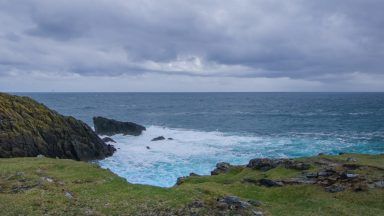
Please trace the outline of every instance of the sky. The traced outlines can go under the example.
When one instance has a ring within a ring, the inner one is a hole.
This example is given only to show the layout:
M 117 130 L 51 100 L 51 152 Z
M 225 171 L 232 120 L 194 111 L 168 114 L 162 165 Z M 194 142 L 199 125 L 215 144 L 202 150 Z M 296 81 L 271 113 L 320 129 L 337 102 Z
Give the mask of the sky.
M 174 0 L 0 0 L 0 91 L 15 92 L 51 91 L 62 92 L 84 91 L 89 92 L 182 92 L 291 91 L 384 91 L 384 0 L 376 0 L 203 0 L 186 1 Z

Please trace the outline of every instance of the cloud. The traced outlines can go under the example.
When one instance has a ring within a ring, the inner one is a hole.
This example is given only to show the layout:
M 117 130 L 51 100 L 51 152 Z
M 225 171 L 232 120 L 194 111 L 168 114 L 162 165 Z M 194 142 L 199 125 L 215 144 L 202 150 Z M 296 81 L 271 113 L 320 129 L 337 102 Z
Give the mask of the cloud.
M 187 1 L 165 0 L 160 1 L 140 0 L 55 0 L 0 0 L 0 77 L 20 75 L 27 76 L 34 73 L 68 76 L 72 75 L 102 77 L 136 76 L 147 74 L 174 76 L 207 77 L 248 78 L 294 79 L 312 82 L 330 82 L 347 84 L 346 80 L 354 74 L 362 74 L 359 78 L 382 77 L 384 65 L 384 15 L 381 10 L 384 6 L 384 2 L 380 0 L 352 0 L 347 2 L 339 0 L 324 0 L 320 1 L 294 0 L 281 1 L 273 0 L 199 1 Z

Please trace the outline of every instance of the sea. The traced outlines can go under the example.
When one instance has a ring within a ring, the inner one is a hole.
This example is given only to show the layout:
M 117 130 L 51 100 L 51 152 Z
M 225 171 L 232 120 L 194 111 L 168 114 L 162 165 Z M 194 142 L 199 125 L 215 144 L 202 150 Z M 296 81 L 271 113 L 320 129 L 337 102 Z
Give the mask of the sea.
M 174 185 L 178 177 L 186 176 L 193 172 L 202 175 L 208 175 L 218 162 L 224 161 L 233 164 L 246 164 L 250 159 L 263 157 L 278 158 L 292 158 L 316 155 L 320 153 L 337 154 L 341 152 L 375 154 L 384 154 L 384 93 L 16 93 L 20 95 L 29 96 L 64 115 L 69 115 L 81 120 L 93 127 L 92 116 L 102 116 L 122 121 L 131 121 L 145 126 L 147 130 L 140 136 L 130 136 L 116 135 L 111 137 L 118 143 L 114 144 L 117 150 L 113 156 L 94 162 L 122 177 L 131 183 L 170 187 Z M 174 139 L 153 142 L 150 140 L 158 136 Z

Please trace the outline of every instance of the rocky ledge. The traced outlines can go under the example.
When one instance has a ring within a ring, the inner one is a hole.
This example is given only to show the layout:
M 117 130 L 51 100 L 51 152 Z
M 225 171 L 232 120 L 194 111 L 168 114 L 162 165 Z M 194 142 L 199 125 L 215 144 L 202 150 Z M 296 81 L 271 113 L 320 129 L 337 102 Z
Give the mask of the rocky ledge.
M 110 156 L 114 153 L 115 149 L 112 145 L 105 144 L 90 127 L 83 122 L 72 117 L 64 116 L 29 98 L 0 93 L 0 157 L 4 158 L 15 157 L 33 157 L 39 155 L 43 155 L 47 157 L 54 157 L 81 160 L 86 160 L 101 159 Z
M 105 135 L 112 136 L 117 134 L 132 135 L 136 136 L 141 135 L 142 131 L 146 130 L 146 128 L 145 127 L 132 122 L 123 122 L 103 117 L 94 117 L 93 120 L 96 133 L 101 135 Z

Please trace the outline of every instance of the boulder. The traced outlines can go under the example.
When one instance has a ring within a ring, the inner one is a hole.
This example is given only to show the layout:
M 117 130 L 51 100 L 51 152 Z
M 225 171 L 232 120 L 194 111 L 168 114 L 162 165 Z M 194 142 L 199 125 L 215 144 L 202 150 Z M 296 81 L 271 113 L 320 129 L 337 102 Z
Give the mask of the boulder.
M 115 143 L 116 143 L 116 141 L 109 137 L 106 137 L 101 139 L 106 143 L 108 142 Z
M 157 137 L 152 139 L 151 141 L 158 141 L 165 140 L 165 137 L 161 136 L 159 136 Z
M 216 164 L 216 168 L 212 171 L 211 170 L 211 175 L 217 175 L 221 173 L 225 173 L 230 169 L 231 165 L 229 163 L 223 162 L 218 163 Z
M 260 179 L 259 181 L 260 185 L 262 185 L 268 187 L 279 187 L 283 186 L 283 183 L 279 181 L 275 181 L 270 179 Z
M 112 136 L 116 134 L 131 135 L 132 135 L 136 136 L 141 135 L 142 131 L 146 130 L 147 129 L 143 126 L 139 125 L 135 123 L 129 122 L 123 122 L 115 120 L 102 117 L 94 117 L 93 120 L 94 125 L 96 133 L 100 135 L 103 135 Z
M 223 210 L 226 209 L 243 209 L 247 208 L 251 206 L 251 204 L 245 201 L 242 201 L 239 197 L 235 196 L 226 196 L 222 198 L 219 198 L 217 201 L 217 206 L 218 208 Z
M 250 160 L 247 166 L 248 168 L 257 169 L 264 171 L 266 171 L 276 167 L 279 164 L 275 162 L 277 161 L 276 160 L 265 158 L 258 158 Z
M 340 192 L 345 190 L 345 189 L 342 185 L 334 184 L 335 185 L 331 185 L 325 188 L 326 191 L 331 193 L 335 193 Z
M 291 160 L 281 160 L 281 162 L 284 166 L 285 168 L 289 169 L 304 170 L 308 170 L 310 168 L 310 164 L 302 162 Z
M 105 144 L 90 127 L 83 122 L 72 117 L 64 116 L 29 98 L 0 93 L 0 157 L 6 158 L 13 157 L 35 157 L 39 155 L 55 158 L 63 158 L 79 160 L 87 160 L 102 159 L 112 155 L 115 149 L 112 145 Z

